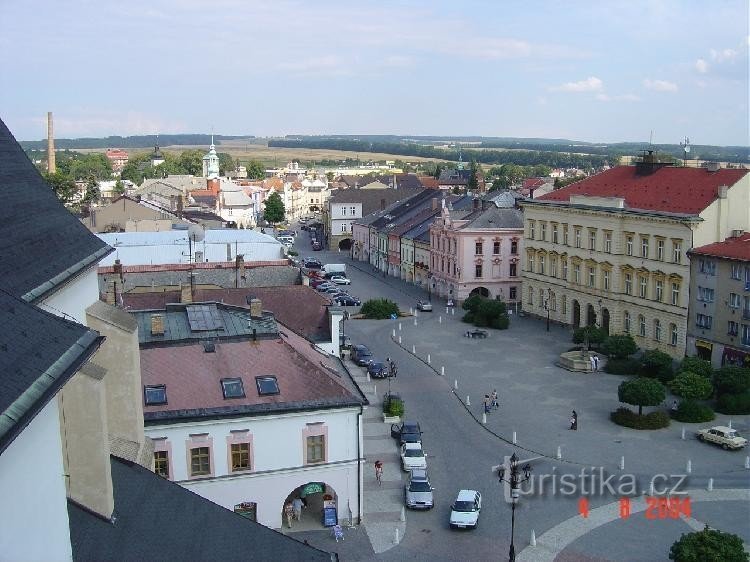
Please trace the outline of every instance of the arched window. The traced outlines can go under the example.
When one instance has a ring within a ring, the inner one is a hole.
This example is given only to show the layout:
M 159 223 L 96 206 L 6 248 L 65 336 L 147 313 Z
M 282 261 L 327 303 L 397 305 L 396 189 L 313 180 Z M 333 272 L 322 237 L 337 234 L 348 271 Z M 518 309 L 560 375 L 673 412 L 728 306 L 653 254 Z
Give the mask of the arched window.
M 655 341 L 661 341 L 661 327 L 660 320 L 655 318 L 654 323 L 654 332 L 653 336 Z
M 646 333 L 646 323 L 645 318 L 642 314 L 638 316 L 639 330 L 639 334 L 641 337 L 645 337 Z
M 678 336 L 677 325 L 673 323 L 671 324 L 670 325 L 670 344 L 673 346 L 677 346 L 678 340 Z
M 629 335 L 631 328 L 631 319 L 629 311 L 625 311 L 623 317 L 623 328 L 625 333 Z

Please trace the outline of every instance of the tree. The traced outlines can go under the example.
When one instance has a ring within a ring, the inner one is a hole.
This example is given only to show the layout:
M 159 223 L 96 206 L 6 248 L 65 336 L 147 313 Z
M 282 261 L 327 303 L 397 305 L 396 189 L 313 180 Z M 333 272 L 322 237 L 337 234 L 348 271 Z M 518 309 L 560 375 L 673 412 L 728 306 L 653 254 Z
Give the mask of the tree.
M 579 344 L 584 343 L 588 335 L 588 341 L 590 345 L 599 345 L 604 341 L 607 335 L 606 330 L 596 326 L 586 326 L 575 330 L 573 336 L 573 342 Z
M 648 350 L 643 354 L 642 363 L 641 376 L 656 378 L 663 382 L 667 382 L 673 378 L 673 371 L 672 367 L 673 361 L 671 356 L 658 350 Z
M 710 380 L 704 376 L 688 371 L 682 371 L 668 384 L 674 394 L 688 400 L 702 400 L 710 398 L 713 392 L 713 386 Z
M 280 222 L 284 219 L 285 213 L 284 203 L 278 193 L 274 192 L 265 200 L 264 220 L 272 224 Z
M 709 361 L 695 357 L 685 357 L 680 366 L 680 371 L 687 371 L 701 375 L 709 379 L 713 376 L 713 367 Z
M 334 173 L 331 171 L 330 171 L 326 173 L 326 177 L 328 182 L 333 182 L 335 177 Z
M 750 390 L 750 369 L 736 366 L 725 366 L 716 371 L 714 378 L 714 383 L 718 395 L 729 394 L 740 394 Z
M 262 163 L 256 160 L 252 160 L 254 161 L 250 161 L 246 167 L 248 179 L 263 179 L 265 176 L 265 169 Z
M 122 195 L 125 191 L 125 187 L 123 183 L 119 178 L 115 183 L 113 190 L 113 191 L 117 196 Z
M 468 191 L 476 191 L 479 187 L 477 174 L 478 168 L 476 161 L 472 160 L 470 167 L 470 176 L 468 180 L 467 187 Z
M 637 346 L 632 336 L 626 334 L 624 335 L 611 335 L 606 338 L 602 344 L 602 351 L 611 358 L 618 359 L 624 359 L 635 353 L 637 350 Z
M 217 153 L 219 161 L 219 173 L 223 176 L 235 171 L 237 167 L 237 163 L 231 155 L 227 153 Z
M 650 378 L 640 377 L 633 380 L 625 381 L 618 386 L 618 397 L 621 402 L 633 405 L 638 406 L 638 415 L 642 416 L 642 406 L 656 406 L 662 403 L 665 398 L 665 387 L 658 381 Z
M 67 205 L 71 203 L 77 191 L 77 188 L 74 180 L 64 173 L 58 171 L 52 174 L 45 173 L 44 177 L 47 182 L 55 193 L 60 201 Z
M 88 207 L 99 200 L 101 193 L 99 185 L 95 177 L 94 176 L 90 176 L 87 181 L 84 196 L 82 202 L 82 204 Z
M 439 178 L 443 168 L 439 163 L 437 166 L 436 164 L 434 175 L 435 178 Z
M 749 558 L 745 551 L 741 537 L 733 534 L 711 529 L 706 526 L 704 530 L 685 534 L 670 547 L 669 559 L 678 562 L 748 562 Z
M 179 157 L 179 164 L 186 174 L 197 176 L 203 175 L 203 153 L 199 150 L 188 150 L 182 152 Z

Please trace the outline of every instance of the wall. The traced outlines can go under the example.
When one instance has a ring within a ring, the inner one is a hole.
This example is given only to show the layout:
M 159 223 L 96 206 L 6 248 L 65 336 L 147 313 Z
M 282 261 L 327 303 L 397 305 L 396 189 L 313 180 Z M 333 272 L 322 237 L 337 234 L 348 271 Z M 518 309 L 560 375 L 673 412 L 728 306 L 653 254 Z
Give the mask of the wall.
M 53 314 L 75 320 L 81 324 L 86 324 L 85 309 L 98 299 L 98 279 L 95 265 L 70 281 L 53 294 L 49 296 L 40 303 L 39 307 Z
M 31 422 L 24 432 L 15 439 L 0 457 L 0 496 L 3 508 L 0 518 L 0 559 L 12 561 L 39 562 L 72 560 L 60 431 L 58 419 L 59 415 L 57 400 L 51 400 Z

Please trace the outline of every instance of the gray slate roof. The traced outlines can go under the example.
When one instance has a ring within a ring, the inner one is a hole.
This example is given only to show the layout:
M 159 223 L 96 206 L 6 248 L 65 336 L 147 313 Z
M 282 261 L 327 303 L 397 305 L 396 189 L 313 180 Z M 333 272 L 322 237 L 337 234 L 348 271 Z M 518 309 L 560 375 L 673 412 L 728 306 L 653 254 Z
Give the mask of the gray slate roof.
M 234 513 L 138 465 L 113 456 L 111 462 L 115 508 L 112 522 L 105 520 L 70 501 L 68 505 L 73 561 L 140 561 L 149 560 L 172 561 L 264 561 L 268 560 L 332 562 L 335 558 L 331 554 L 306 545 L 290 537 Z
M 349 189 L 345 190 L 341 190 L 332 195 L 329 200 L 330 203 L 362 203 L 362 216 L 381 210 L 381 204 L 389 205 L 394 202 L 399 200 L 403 200 L 420 192 L 422 190 L 416 189 Z
M 3 242 L 0 254 L 0 277 L 3 289 L 30 302 L 36 301 L 68 279 L 110 252 L 111 248 L 87 230 L 85 226 L 65 208 L 31 162 L 4 123 L 0 119 L 0 191 L 3 197 L 3 203 L 0 207 L 0 238 Z
M 460 228 L 473 229 L 481 228 L 488 229 L 509 228 L 514 228 L 518 229 L 523 228 L 523 215 L 521 210 L 513 208 L 498 208 L 493 205 L 482 211 L 478 211 L 467 217 L 464 218 L 470 221 Z

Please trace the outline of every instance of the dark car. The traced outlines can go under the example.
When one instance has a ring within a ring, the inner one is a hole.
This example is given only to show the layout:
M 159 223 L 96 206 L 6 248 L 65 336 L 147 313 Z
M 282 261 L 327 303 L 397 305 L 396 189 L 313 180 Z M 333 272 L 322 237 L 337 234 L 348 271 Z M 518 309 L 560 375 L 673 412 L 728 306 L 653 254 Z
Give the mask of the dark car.
M 322 245 L 320 242 L 316 241 L 317 242 L 313 242 L 312 246 L 312 250 L 314 251 L 318 251 L 322 250 Z
M 421 442 L 421 437 L 422 433 L 418 422 L 410 421 L 405 421 L 400 424 L 393 424 L 391 427 L 391 436 L 394 438 L 399 439 L 399 444 L 408 443 Z
M 309 269 L 318 270 L 322 268 L 322 265 L 320 261 L 313 259 L 308 259 L 310 258 L 306 259 L 305 259 L 303 263 L 305 267 Z
M 373 358 L 371 351 L 364 345 L 359 344 L 352 347 L 352 359 L 357 365 L 364 366 L 368 365 Z
M 340 294 L 334 298 L 337 304 L 341 306 L 360 306 L 361 302 L 360 300 L 347 294 L 348 295 L 342 295 Z
M 369 375 L 373 378 L 386 378 L 390 375 L 388 367 L 385 363 L 378 361 L 373 361 L 368 364 L 367 369 Z

